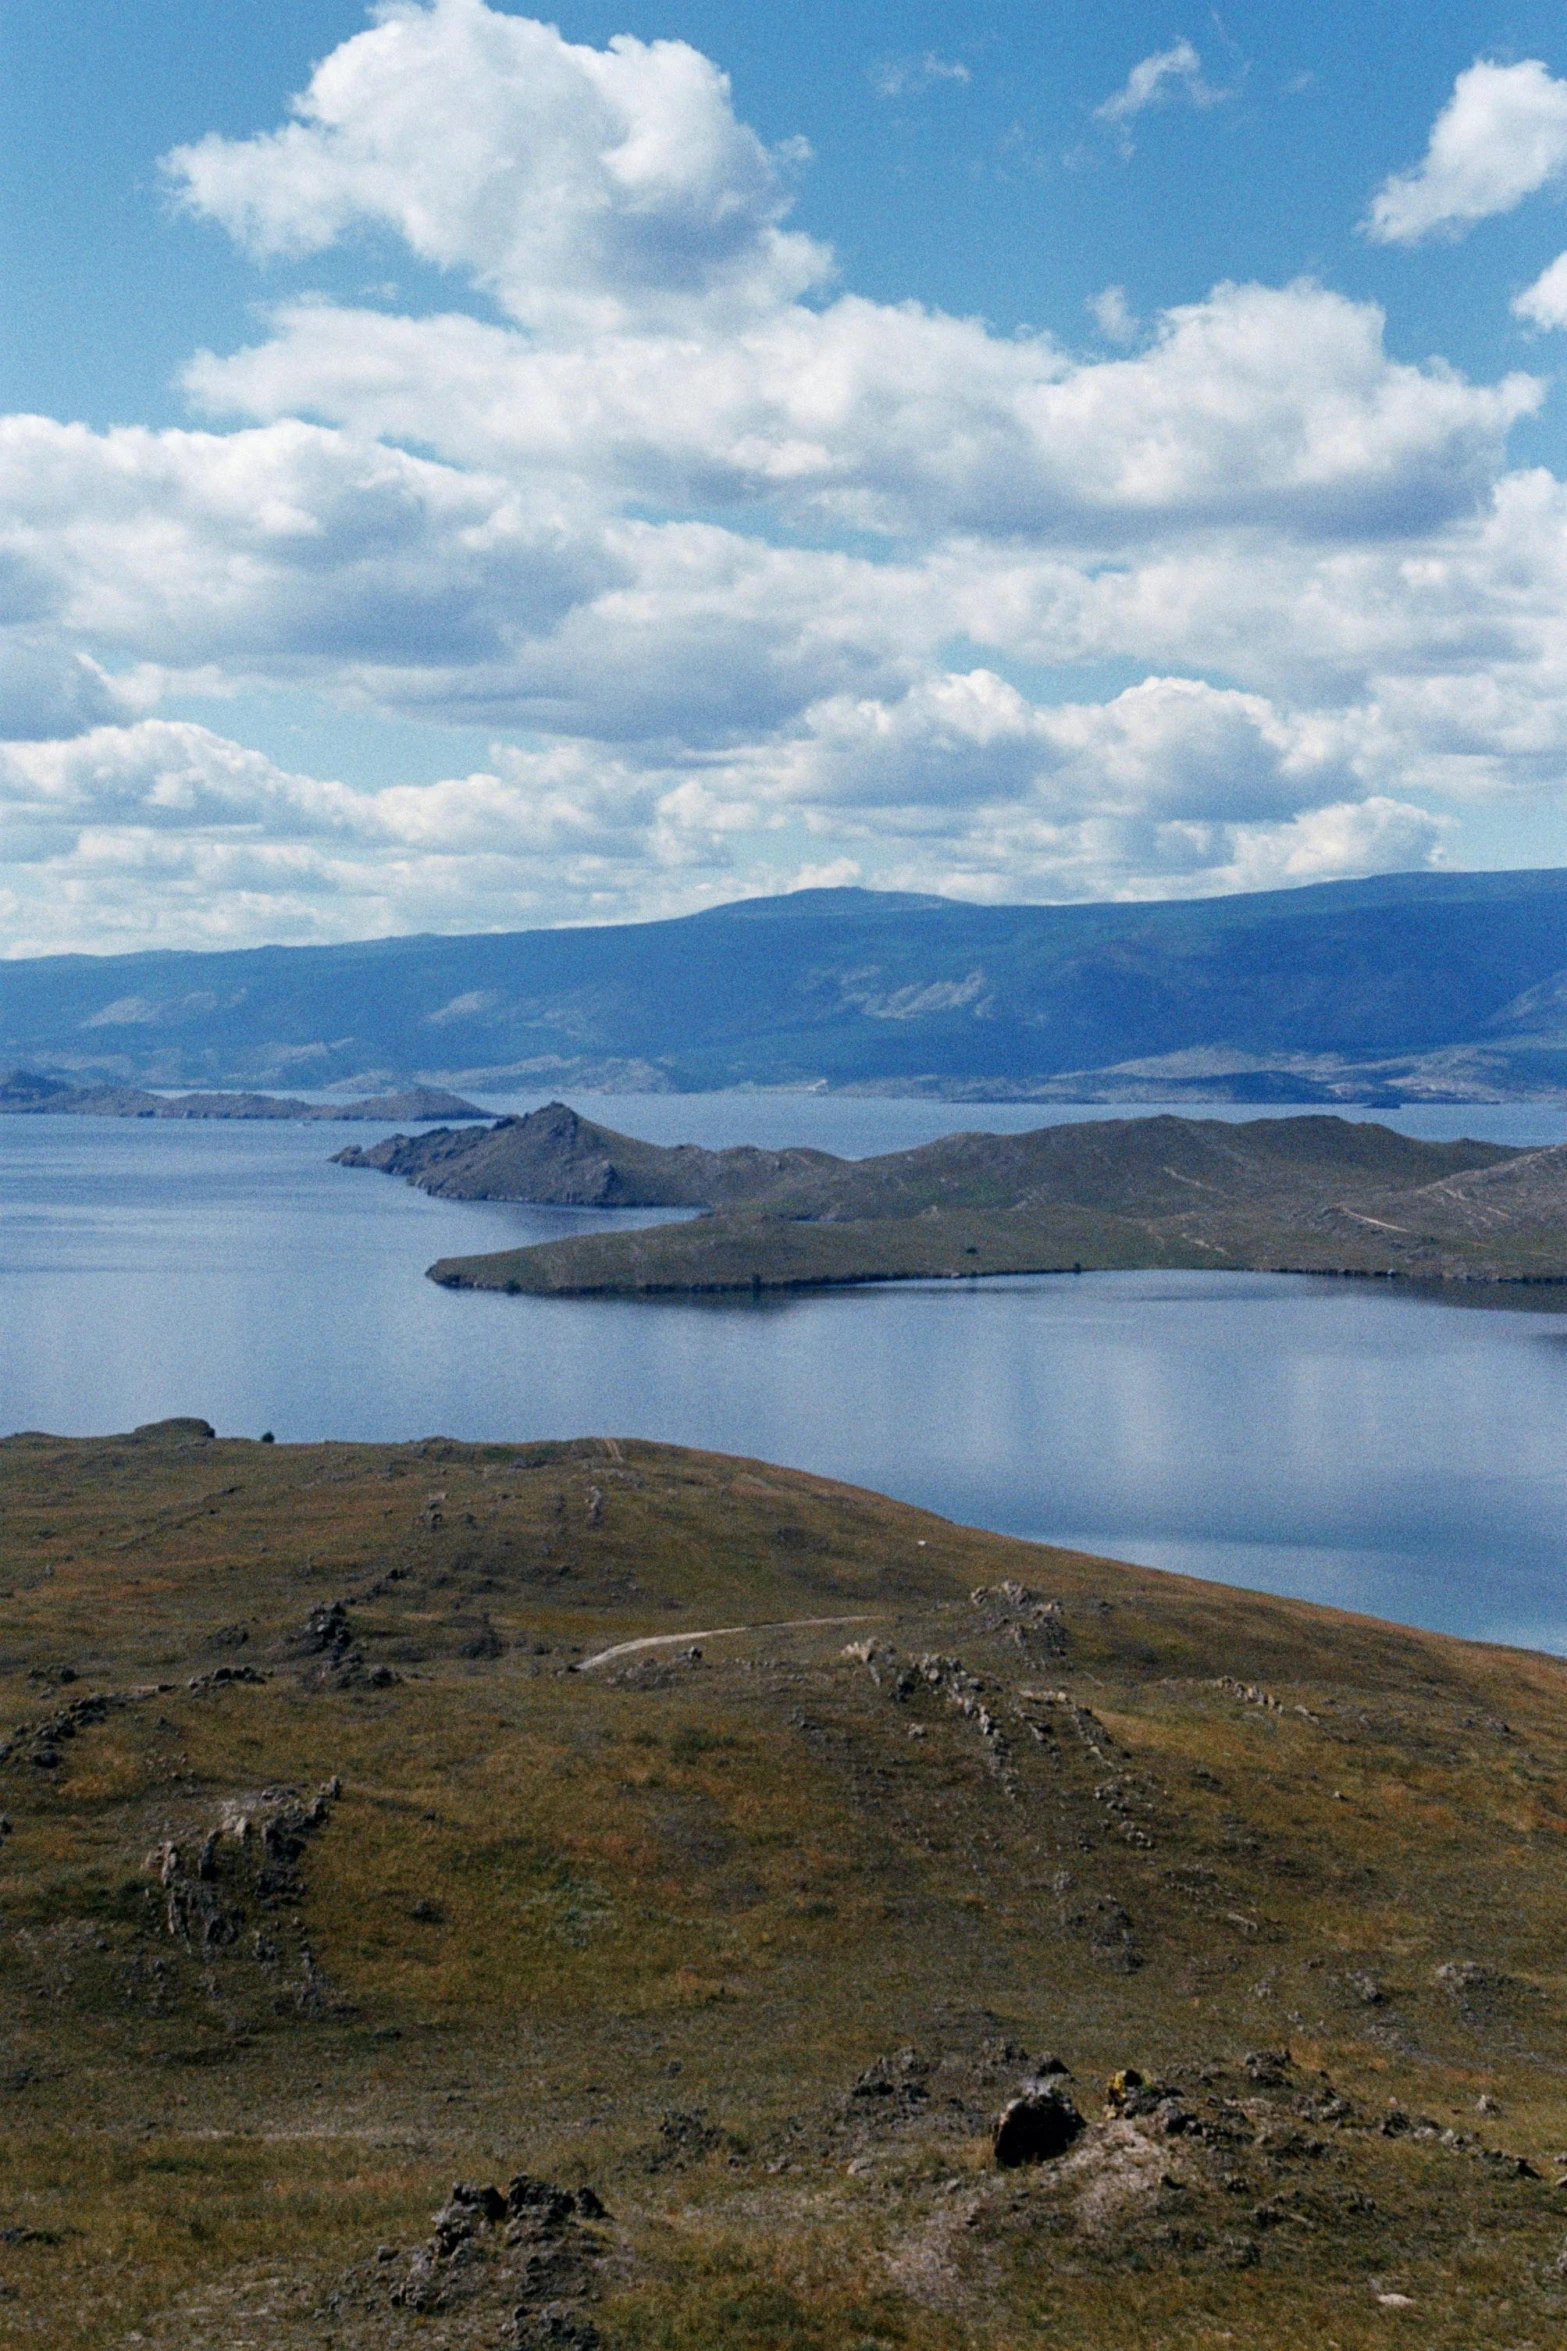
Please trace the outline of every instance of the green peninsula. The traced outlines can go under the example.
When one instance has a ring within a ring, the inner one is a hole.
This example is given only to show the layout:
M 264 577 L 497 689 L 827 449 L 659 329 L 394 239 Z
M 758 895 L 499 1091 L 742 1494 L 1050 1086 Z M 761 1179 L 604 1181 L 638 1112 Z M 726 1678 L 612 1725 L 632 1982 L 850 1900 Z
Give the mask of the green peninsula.
M 341 1163 L 392 1172 L 439 1196 L 591 1206 L 697 1209 L 690 1221 L 572 1237 L 507 1252 L 441 1259 L 429 1272 L 443 1286 L 566 1295 L 763 1291 L 879 1281 L 1080 1270 L 1192 1268 L 1336 1273 L 1442 1281 L 1567 1283 L 1567 1147 L 1519 1149 L 1467 1140 L 1435 1144 L 1326 1114 L 1235 1122 L 1169 1116 L 1056 1125 L 1017 1135 L 963 1133 L 908 1151 L 853 1162 L 810 1150 L 662 1148 L 592 1124 L 561 1103 L 481 1131 L 441 1131 L 338 1154 Z

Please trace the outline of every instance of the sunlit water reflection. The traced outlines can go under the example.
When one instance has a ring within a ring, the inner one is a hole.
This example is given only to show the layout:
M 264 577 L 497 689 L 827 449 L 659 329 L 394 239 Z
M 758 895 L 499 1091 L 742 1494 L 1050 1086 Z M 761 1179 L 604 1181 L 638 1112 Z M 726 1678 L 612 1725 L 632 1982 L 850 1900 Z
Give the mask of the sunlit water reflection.
M 0 1126 L 0 1426 L 87 1434 L 178 1412 L 202 1413 L 224 1431 L 294 1438 L 525 1437 L 594 1431 L 647 1436 L 780 1460 L 873 1486 L 966 1520 L 1453 1630 L 1567 1649 L 1567 1316 L 1508 1307 L 1473 1311 L 1378 1284 L 1235 1275 L 1110 1275 L 903 1286 L 752 1303 L 552 1301 L 442 1292 L 421 1277 L 433 1257 L 649 1218 L 434 1201 L 402 1184 L 328 1165 L 344 1129 L 11 1118 Z M 853 1152 L 901 1147 L 963 1124 L 1015 1130 L 1081 1111 L 744 1095 L 584 1102 L 590 1114 L 659 1140 L 809 1142 Z M 1410 1131 L 1536 1142 L 1565 1139 L 1561 1113 L 1441 1110 L 1396 1117 Z

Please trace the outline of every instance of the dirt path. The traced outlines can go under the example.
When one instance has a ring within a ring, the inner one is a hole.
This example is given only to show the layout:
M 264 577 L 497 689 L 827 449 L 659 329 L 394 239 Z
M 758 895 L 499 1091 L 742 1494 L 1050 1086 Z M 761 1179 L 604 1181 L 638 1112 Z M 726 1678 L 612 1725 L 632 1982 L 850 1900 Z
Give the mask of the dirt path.
M 579 1661 L 572 1670 L 585 1671 L 610 1661 L 636 1652 L 667 1647 L 673 1648 L 740 1633 L 840 1626 L 883 1621 L 881 1614 L 861 1614 L 800 1620 L 777 1620 L 755 1625 L 742 1625 L 639 1638 L 618 1644 Z

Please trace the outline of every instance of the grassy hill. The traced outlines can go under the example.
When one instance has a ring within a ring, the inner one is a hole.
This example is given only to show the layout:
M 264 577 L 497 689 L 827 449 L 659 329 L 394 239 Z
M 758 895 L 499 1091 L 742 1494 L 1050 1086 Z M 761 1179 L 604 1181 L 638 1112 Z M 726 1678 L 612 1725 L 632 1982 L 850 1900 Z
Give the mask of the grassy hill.
M 1567 1281 L 1567 1149 L 1415 1141 L 1374 1123 L 1310 1115 L 1235 1123 L 1168 1116 L 1059 1125 L 1017 1135 L 959 1134 L 903 1152 L 853 1162 L 810 1151 L 664 1149 L 619 1135 L 559 1104 L 476 1133 L 445 1130 L 337 1154 L 340 1163 L 391 1172 L 440 1195 L 609 1206 L 714 1206 L 718 1213 L 642 1231 L 580 1236 L 502 1253 L 443 1259 L 428 1270 L 444 1286 L 577 1295 L 806 1287 L 873 1280 L 1139 1267 L 1314 1271 L 1442 1280 Z
M 0 2342 L 67 2351 L 108 2344 L 312 2351 L 554 2344 L 617 2351 L 1007 2351 L 1024 2344 L 1505 2347 L 1556 2340 L 1567 2312 L 1558 2151 L 1567 2147 L 1567 1667 L 990 1536 L 800 1473 L 645 1444 L 284 1446 L 215 1441 L 195 1422 L 89 1442 L 21 1435 L 0 1444 L 0 2014 Z M 998 2169 L 989 2126 L 1021 2081 L 1052 2065 L 1086 2126 L 1059 2160 Z
M 774 1152 L 747 1145 L 716 1151 L 693 1145 L 669 1147 L 647 1143 L 587 1120 L 563 1103 L 552 1103 L 524 1116 L 504 1118 L 480 1130 L 437 1129 L 418 1138 L 399 1134 L 368 1147 L 350 1146 L 334 1155 L 335 1164 L 397 1175 L 437 1197 L 495 1199 L 596 1207 L 661 1206 L 708 1208 L 750 1202 L 814 1178 L 840 1182 L 851 1163 L 809 1148 Z

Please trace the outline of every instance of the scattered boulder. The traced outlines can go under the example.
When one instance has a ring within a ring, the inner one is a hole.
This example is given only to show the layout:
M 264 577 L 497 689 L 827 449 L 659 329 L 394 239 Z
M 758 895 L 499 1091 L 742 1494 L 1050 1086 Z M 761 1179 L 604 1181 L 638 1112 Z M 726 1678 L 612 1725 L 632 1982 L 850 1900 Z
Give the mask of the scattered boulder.
M 1061 1604 L 1009 1578 L 996 1587 L 981 1587 L 971 1592 L 971 1605 L 976 1612 L 977 1629 L 1001 1635 L 1033 1661 L 1061 1657 L 1066 1651 L 1067 1637 Z
M 661 2116 L 655 2141 L 648 2157 L 649 2168 L 656 2171 L 698 2161 L 724 2147 L 734 2149 L 737 2143 L 724 2131 L 713 2123 L 704 2109 L 690 2110 L 668 2110 Z
M 518 2351 L 599 2351 L 602 2339 L 591 2319 L 563 2304 L 551 2304 L 534 2311 L 523 2303 L 514 2314 L 512 2341 Z
M 1220 1676 L 1210 1686 L 1224 1690 L 1242 1702 L 1279 1715 L 1284 1711 L 1283 1703 L 1273 1694 L 1258 1686 L 1244 1683 L 1231 1676 Z
M 209 1673 L 192 1677 L 187 1684 L 188 1690 L 193 1693 L 236 1685 L 260 1686 L 269 1678 L 266 1674 L 247 1665 L 233 1667 L 222 1666 Z
M 204 1959 L 236 1943 L 255 1908 L 273 1911 L 296 1902 L 304 1890 L 297 1868 L 309 1838 L 325 1824 L 342 1785 L 335 1776 L 306 1800 L 295 1788 L 272 1788 L 226 1804 L 217 1824 L 187 1840 L 166 1840 L 147 1855 L 145 1867 L 157 1881 L 156 1914 L 163 1936 Z M 323 1982 L 306 1947 L 301 1944 L 298 2004 L 311 2010 L 321 2005 Z M 258 1934 L 252 1944 L 254 1955 L 266 1965 L 278 1955 L 270 1939 Z
M 402 1677 L 386 1666 L 368 1667 L 363 1649 L 355 1639 L 346 1601 L 339 1599 L 313 1607 L 300 1637 L 300 1648 L 318 1661 L 303 1677 L 308 1685 L 338 1689 L 366 1688 L 383 1689 L 399 1683 Z
M 341 1599 L 319 1604 L 310 1611 L 301 1638 L 303 1648 L 308 1652 L 335 1658 L 344 1654 L 351 1645 L 353 1636 L 345 1602 Z
M 10 1739 L 0 1744 L 0 1762 L 25 1762 L 42 1771 L 53 1771 L 61 1766 L 60 1746 L 73 1740 L 80 1731 L 100 1723 L 112 1713 L 156 1693 L 147 1687 L 118 1692 L 94 1692 L 69 1702 L 56 1713 L 39 1722 L 19 1725 Z M 75 1673 L 67 1668 L 60 1676 L 61 1681 L 75 1681 Z
M 511 2309 L 508 2342 L 519 2347 L 560 2346 L 563 2351 L 595 2351 L 599 2334 L 577 2305 L 594 2284 L 594 2265 L 602 2250 L 581 2224 L 608 2218 L 603 2202 L 591 2188 L 570 2189 L 520 2173 L 502 2190 L 491 2184 L 455 2182 L 445 2205 L 435 2214 L 429 2239 L 415 2250 L 389 2288 L 391 2305 L 421 2314 L 440 2313 L 488 2292 L 522 2296 Z M 367 2285 L 374 2295 L 393 2262 L 402 2262 L 395 2248 L 381 2247 Z
M 525 2222 L 529 2227 L 544 2231 L 557 2230 L 573 2220 L 601 2220 L 607 2218 L 607 2209 L 591 2186 L 569 2191 L 545 2180 L 519 2173 L 510 2181 L 504 2199 L 504 2213 L 512 2222 Z
M 1152 2118 L 1170 2136 L 1185 2128 L 1189 2119 L 1180 2108 L 1170 2085 L 1146 2077 L 1134 2067 L 1117 2071 L 1106 2086 L 1105 2111 L 1107 2117 L 1133 2119 Z
M 1090 1950 L 1095 1959 L 1120 1973 L 1135 1973 L 1143 1964 L 1141 1951 L 1136 1941 L 1131 1917 L 1119 1902 L 1109 1895 L 1097 1898 L 1087 1919 Z
M 840 1653 L 844 1661 L 865 1665 L 876 1687 L 881 1687 L 884 1672 L 890 1675 L 895 1671 L 897 1655 L 895 1644 L 883 1637 L 872 1637 L 845 1644 Z M 905 1676 L 906 1687 L 900 1682 L 897 1694 L 905 1698 L 915 1686 L 912 1676 Z
M 495 2187 L 456 2182 L 453 2186 L 449 2200 L 435 2215 L 430 2243 L 438 2259 L 449 2261 L 454 2258 L 460 2246 L 472 2239 L 477 2229 L 493 2226 L 507 2217 L 507 2200 Z
M 928 2099 L 927 2078 L 932 2069 L 930 2062 L 911 2046 L 903 2048 L 893 2055 L 877 2058 L 854 2082 L 849 2093 L 849 2101 L 875 2103 L 886 2101 L 889 2105 L 905 2107 L 922 2104 Z
M 1287 2086 L 1294 2067 L 1294 2061 L 1289 2048 L 1278 2050 L 1259 2050 L 1247 2052 L 1242 2061 L 1244 2070 L 1250 2082 L 1256 2087 L 1278 2088 Z
M 1011 1798 L 1018 1796 L 1016 1777 L 1011 1765 L 1009 1741 L 991 1705 L 986 1703 L 986 1693 L 996 1695 L 996 1686 L 969 1671 L 961 1658 L 929 1652 L 903 1668 L 891 1684 L 891 1697 L 902 1704 L 923 1689 L 936 1696 L 968 1721 L 983 1742 L 986 1760 Z
M 1084 2130 L 1084 2121 L 1069 2094 L 1053 2079 L 1026 2083 L 1003 2109 L 994 2126 L 992 2137 L 994 2160 L 1000 2168 L 1013 2168 L 1026 2164 L 1056 2160 L 1067 2152 Z
M 1471 2029 L 1481 2033 L 1513 2021 L 1511 2013 L 1524 1993 L 1523 1985 L 1511 1976 L 1473 1961 L 1454 1961 L 1438 1966 L 1433 1972 L 1433 1983 L 1447 1996 L 1457 2017 Z

